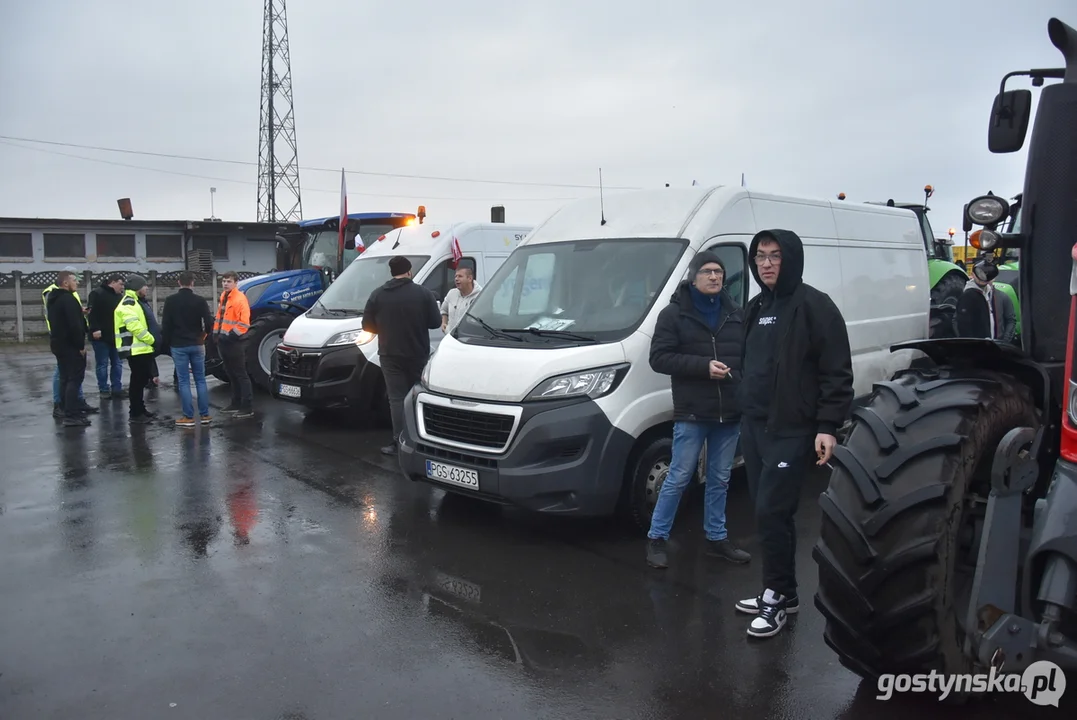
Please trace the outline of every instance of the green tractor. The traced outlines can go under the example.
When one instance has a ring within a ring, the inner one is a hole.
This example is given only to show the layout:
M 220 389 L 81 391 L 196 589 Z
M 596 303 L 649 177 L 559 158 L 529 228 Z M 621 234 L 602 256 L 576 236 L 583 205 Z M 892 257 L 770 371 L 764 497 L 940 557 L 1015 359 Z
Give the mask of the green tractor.
M 969 202 L 966 216 L 983 229 L 977 241 L 984 251 L 1018 249 L 1022 327 L 1021 348 L 987 339 L 947 338 L 904 343 L 892 349 L 918 349 L 925 357 L 876 386 L 866 405 L 853 411 L 851 429 L 834 451 L 829 485 L 819 499 L 822 516 L 820 537 L 812 553 L 820 575 L 814 604 L 825 620 L 824 640 L 843 665 L 880 688 L 929 690 L 931 702 L 968 699 L 1001 690 L 1021 693 L 1035 705 L 1057 705 L 1067 677 L 1077 678 L 1077 272 L 1077 48 L 1077 30 L 1053 17 L 1047 25 L 1049 39 L 1065 58 L 1065 69 L 1031 70 L 1007 74 L 993 105 L 987 143 L 991 153 L 1020 151 L 1028 132 L 1033 101 L 1029 89 L 1006 90 L 1007 79 L 1022 74 L 1042 86 L 1044 76 L 1063 79 L 1041 91 L 1029 148 L 1022 198 L 1023 219 L 1004 232 L 998 230 L 1012 210 L 1006 201 L 988 194 Z
M 949 239 L 936 238 L 927 215 L 930 209 L 926 201 L 935 193 L 931 184 L 924 187 L 925 199 L 923 204 L 897 203 L 892 199 L 885 202 L 871 202 L 867 203 L 911 210 L 916 214 L 920 225 L 927 258 L 931 291 L 930 338 L 954 337 L 955 333 L 955 319 L 957 303 L 969 280 L 969 276 L 965 269 L 954 260 L 952 231 Z M 843 193 L 838 199 L 844 199 Z

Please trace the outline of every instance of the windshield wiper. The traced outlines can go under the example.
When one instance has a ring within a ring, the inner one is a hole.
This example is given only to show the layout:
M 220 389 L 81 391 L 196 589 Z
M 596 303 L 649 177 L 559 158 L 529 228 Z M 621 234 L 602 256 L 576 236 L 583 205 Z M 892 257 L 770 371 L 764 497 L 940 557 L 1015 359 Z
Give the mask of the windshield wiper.
M 511 340 L 518 342 L 522 342 L 522 339 L 508 334 L 493 327 L 481 319 L 468 313 L 464 316 L 473 320 L 494 337 Z
M 348 316 L 352 314 L 352 311 L 340 309 L 331 309 L 324 305 L 320 299 L 315 303 L 314 307 L 320 307 L 326 314 L 340 316 Z
M 508 328 L 504 328 L 501 332 L 514 333 L 528 333 L 539 336 L 556 337 L 591 342 L 598 342 L 595 338 L 574 333 L 564 330 L 529 328 L 512 329 Z

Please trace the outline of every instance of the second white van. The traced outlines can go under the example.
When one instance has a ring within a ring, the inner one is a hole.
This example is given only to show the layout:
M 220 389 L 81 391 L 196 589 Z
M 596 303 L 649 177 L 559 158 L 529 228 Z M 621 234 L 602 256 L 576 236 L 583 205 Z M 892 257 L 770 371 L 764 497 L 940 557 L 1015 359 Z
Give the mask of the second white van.
M 456 330 L 442 342 L 407 399 L 399 462 L 407 476 L 457 493 L 546 513 L 585 516 L 609 515 L 621 509 L 644 530 L 671 460 L 673 406 L 670 379 L 651 370 L 648 353 L 656 319 L 686 275 L 691 258 L 704 249 L 718 254 L 726 267 L 725 287 L 742 307 L 758 290 L 747 267 L 749 242 L 759 230 L 778 228 L 795 231 L 805 243 L 804 281 L 829 294 L 845 316 L 851 344 L 856 395 L 866 397 L 875 383 L 910 365 L 918 352 L 890 352 L 890 345 L 929 337 L 930 286 L 920 227 L 913 212 L 902 209 L 769 195 L 737 187 L 695 188 L 638 192 L 572 202 L 538 226 L 495 273 Z
M 343 270 L 310 310 L 293 320 L 273 356 L 270 390 L 273 397 L 309 408 L 347 408 L 375 418 L 384 424 L 389 421 L 387 396 L 379 362 L 377 337 L 362 329 L 362 315 L 371 292 L 391 279 L 388 263 L 393 256 L 404 255 L 411 261 L 414 281 L 430 290 L 440 304 L 453 286 L 456 268 L 470 267 L 480 287 L 491 277 L 533 226 L 506 224 L 496 207 L 489 222 L 427 223 L 397 228 L 377 239 Z M 444 337 L 441 328 L 430 331 L 432 353 Z M 458 262 L 453 259 L 454 242 L 462 254 Z

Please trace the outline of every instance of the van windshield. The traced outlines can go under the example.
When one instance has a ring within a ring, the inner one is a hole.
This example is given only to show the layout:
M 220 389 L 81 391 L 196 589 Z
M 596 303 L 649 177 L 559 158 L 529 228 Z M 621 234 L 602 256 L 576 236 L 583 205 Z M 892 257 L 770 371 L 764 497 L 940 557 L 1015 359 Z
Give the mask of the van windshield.
M 360 256 L 348 265 L 335 281 L 327 288 L 309 314 L 315 317 L 321 317 L 327 315 L 360 315 L 364 311 L 368 299 L 374 290 L 392 279 L 388 265 L 391 255 L 374 256 Z M 413 274 L 417 274 L 428 260 L 430 256 L 406 256 L 411 261 Z
M 615 239 L 611 240 L 583 240 L 518 247 L 485 286 L 454 334 L 458 339 L 482 343 L 531 343 L 539 345 L 566 345 L 619 341 L 629 335 L 641 321 L 664 286 L 687 245 L 687 241 L 674 239 Z

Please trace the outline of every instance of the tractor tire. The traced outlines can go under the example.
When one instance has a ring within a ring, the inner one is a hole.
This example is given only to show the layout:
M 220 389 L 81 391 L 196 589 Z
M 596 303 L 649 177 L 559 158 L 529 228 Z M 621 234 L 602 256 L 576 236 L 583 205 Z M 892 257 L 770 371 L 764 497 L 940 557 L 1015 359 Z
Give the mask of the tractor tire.
M 226 384 L 230 383 L 230 379 L 225 370 L 224 364 L 211 334 L 206 340 L 205 348 L 206 352 L 206 374 L 215 378 Z
M 943 276 L 931 291 L 930 298 L 931 317 L 930 326 L 930 339 L 952 338 L 956 336 L 956 309 L 958 301 L 967 283 L 967 278 L 956 272 Z
M 819 500 L 822 512 L 821 534 L 812 554 L 819 571 L 819 585 L 814 601 L 825 620 L 824 640 L 845 667 L 869 681 L 887 673 L 928 673 L 933 669 L 945 674 L 972 672 L 972 660 L 963 654 L 963 629 L 978 547 L 969 500 L 988 495 L 993 454 L 1004 435 L 1014 427 L 1038 427 L 1037 411 L 1028 388 L 1012 376 L 991 372 L 957 371 L 945 367 L 901 372 L 890 381 L 877 384 L 867 406 L 854 411 L 853 429 L 835 450 L 830 484 Z
M 261 315 L 253 322 L 245 337 L 246 348 L 247 368 L 253 386 L 269 391 L 271 380 L 271 364 L 272 356 L 293 320 L 292 316 L 275 313 Z

